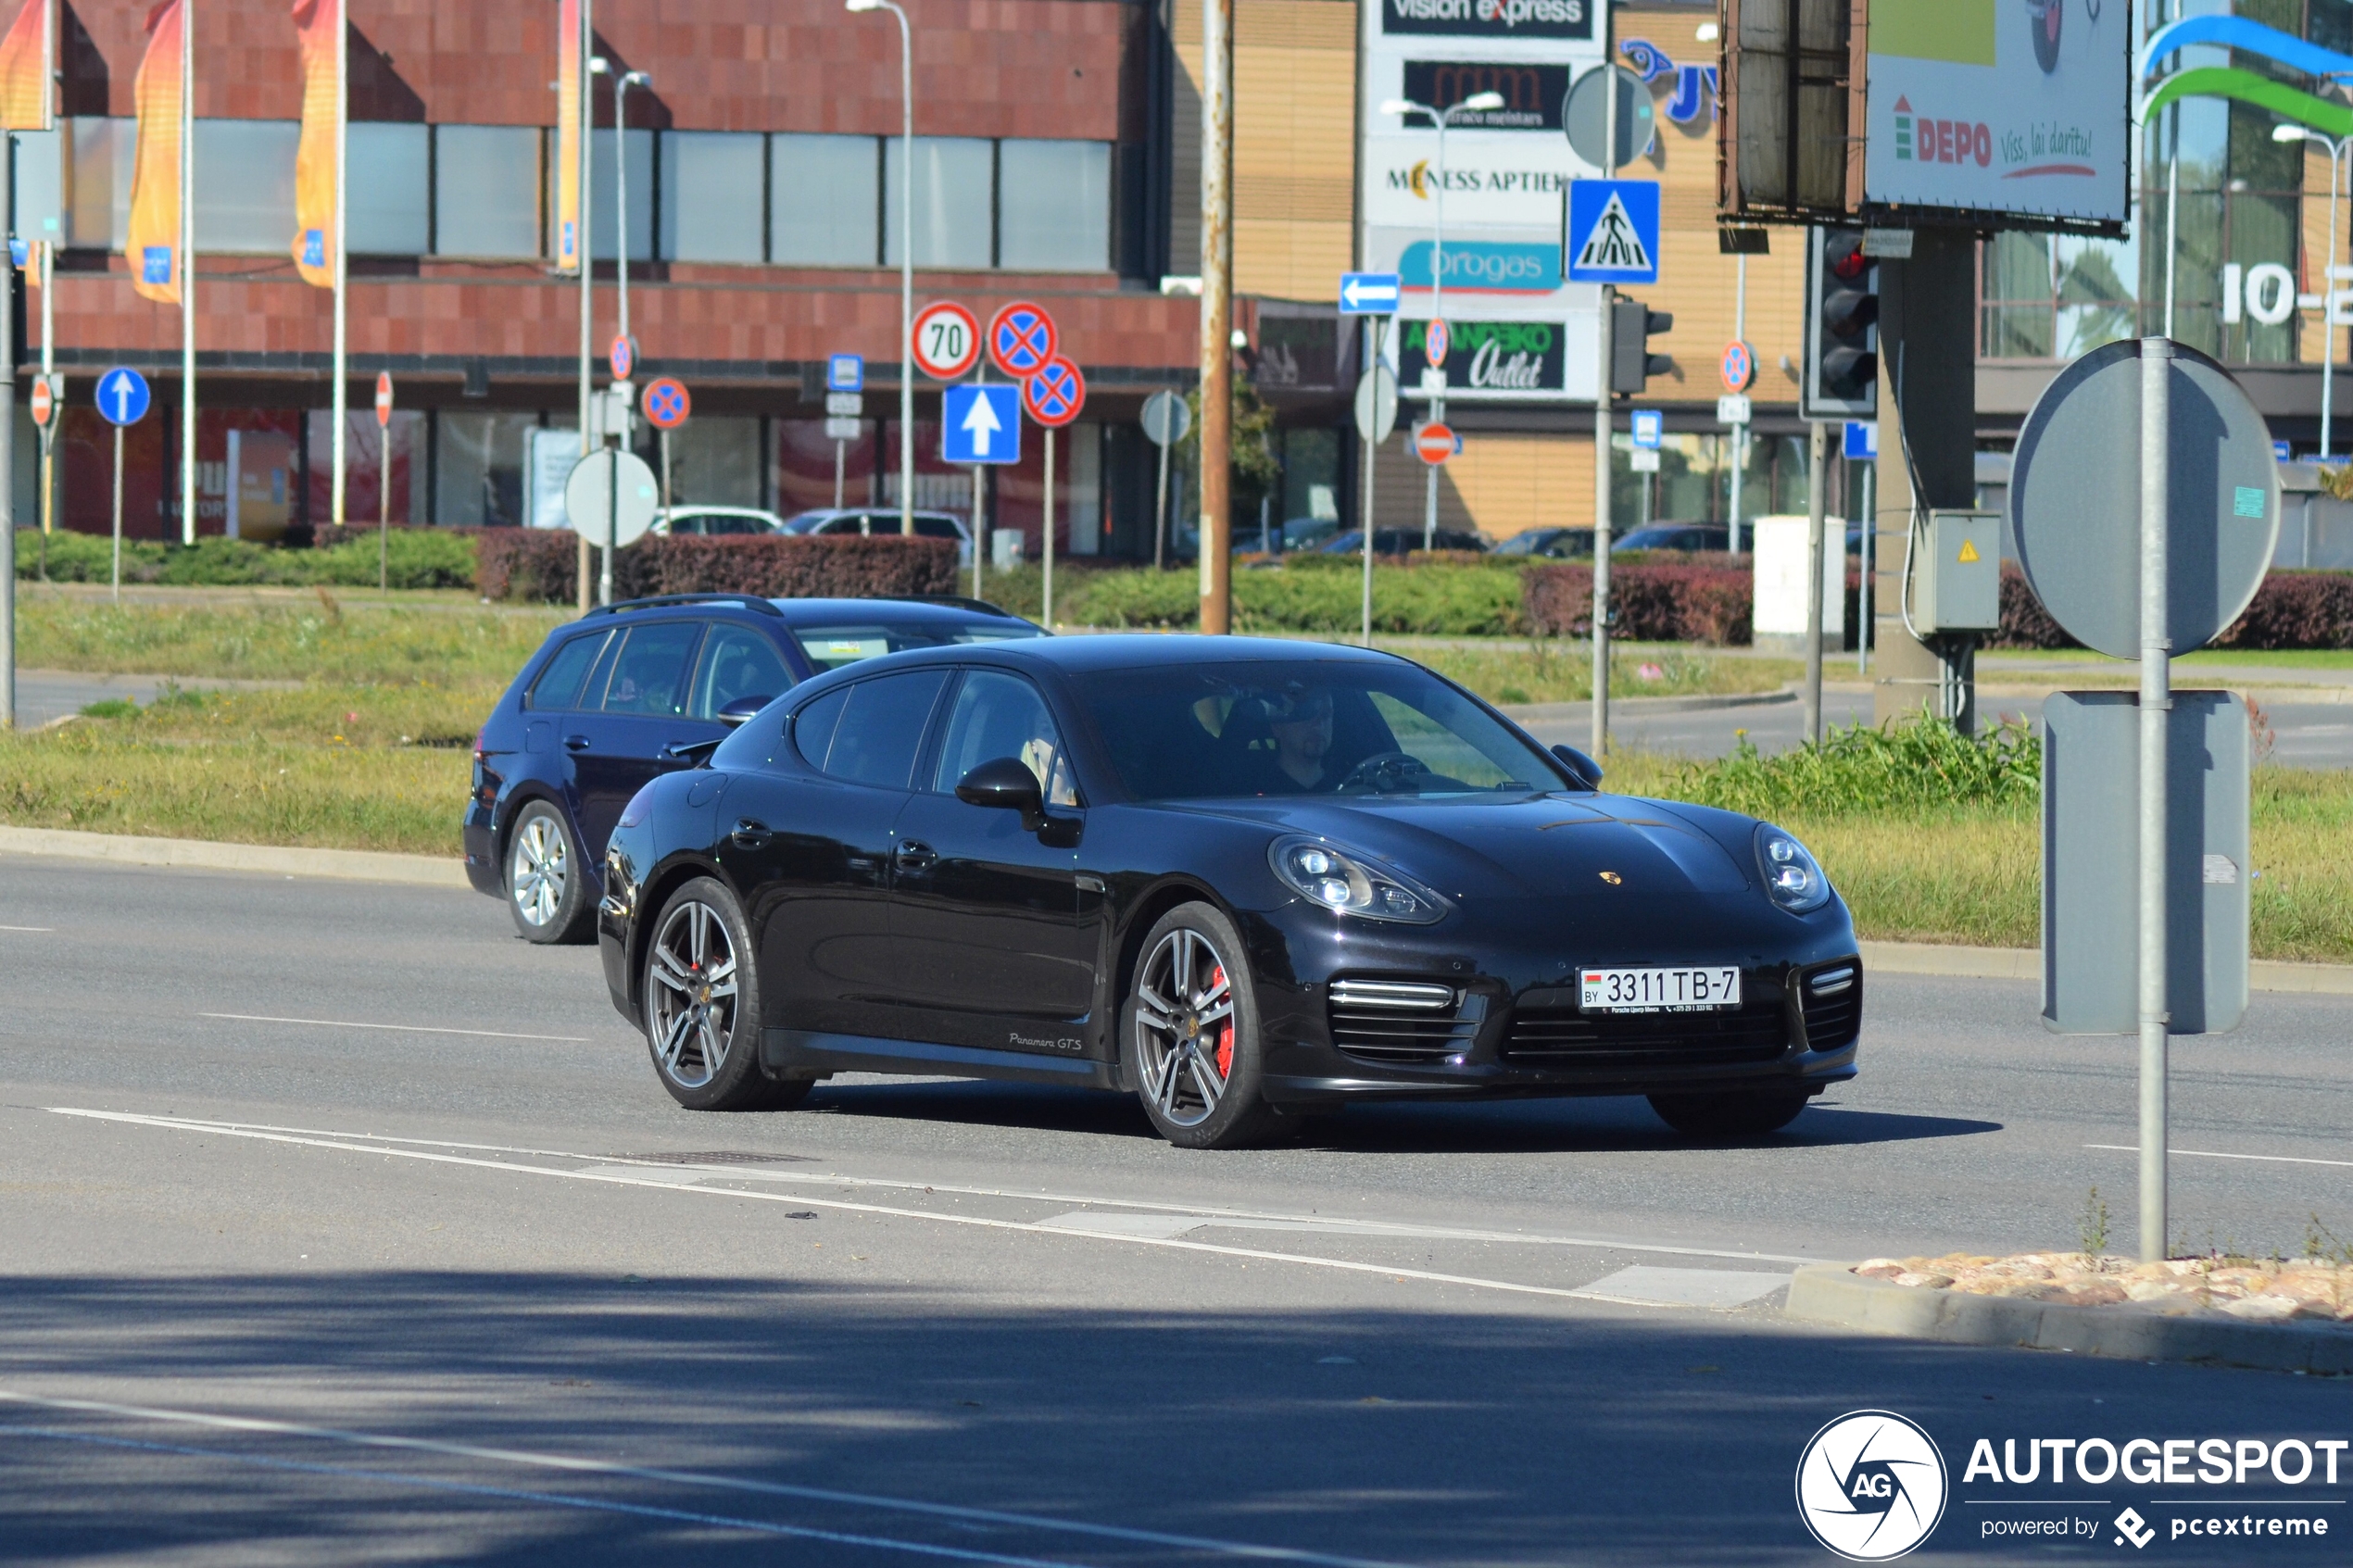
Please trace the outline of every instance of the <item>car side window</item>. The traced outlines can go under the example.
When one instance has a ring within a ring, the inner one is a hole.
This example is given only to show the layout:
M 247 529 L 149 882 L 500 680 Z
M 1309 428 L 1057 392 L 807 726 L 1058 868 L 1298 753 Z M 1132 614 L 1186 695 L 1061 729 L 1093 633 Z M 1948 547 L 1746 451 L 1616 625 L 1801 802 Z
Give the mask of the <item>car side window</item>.
M 842 693 L 831 694 L 800 713 L 795 739 L 806 759 L 826 774 L 851 782 L 903 789 L 910 786 L 917 753 L 948 671 L 912 671 L 857 683 Z M 841 705 L 829 717 L 819 711 L 839 697 Z
M 629 627 L 604 689 L 602 707 L 607 713 L 665 716 L 679 714 L 688 662 L 701 635 L 701 622 L 672 621 Z
M 1077 804 L 1075 780 L 1054 721 L 1039 692 L 1026 679 L 996 671 L 979 671 L 967 673 L 957 694 L 932 786 L 938 793 L 951 793 L 963 776 L 980 764 L 1004 757 L 1018 758 L 1037 777 L 1047 804 L 1074 807 Z
M 917 516 L 913 521 L 914 532 L 917 536 L 955 540 L 961 537 L 954 524 L 946 519 Z
M 774 645 L 761 633 L 741 626 L 719 624 L 711 628 L 698 657 L 686 710 L 689 718 L 711 720 L 730 704 L 749 696 L 776 697 L 794 684 Z
M 581 693 L 588 673 L 610 633 L 599 632 L 569 638 L 555 653 L 530 689 L 528 706 L 536 710 L 560 710 L 579 708 Z

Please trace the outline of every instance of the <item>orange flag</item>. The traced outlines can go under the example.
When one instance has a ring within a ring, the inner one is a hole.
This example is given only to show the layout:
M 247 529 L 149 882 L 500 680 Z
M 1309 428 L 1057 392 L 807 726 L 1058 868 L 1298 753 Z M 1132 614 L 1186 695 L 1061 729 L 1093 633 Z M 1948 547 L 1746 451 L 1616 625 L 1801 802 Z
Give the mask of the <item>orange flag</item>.
M 16 20 L 0 43 L 0 128 L 15 131 L 39 131 L 52 128 L 50 87 L 55 31 L 55 0 L 25 0 Z
M 293 0 L 292 14 L 297 35 L 304 83 L 296 179 L 296 228 L 291 250 L 302 278 L 314 286 L 332 289 L 335 283 L 336 142 L 339 112 L 338 73 L 344 66 L 345 0 Z
M 558 14 L 558 129 L 555 174 L 557 195 L 557 272 L 577 275 L 581 264 L 581 194 L 579 190 L 581 119 L 582 20 L 580 0 L 560 0 Z
M 182 0 L 162 0 L 150 10 L 147 26 L 151 40 L 134 80 L 136 127 L 135 161 L 125 251 L 135 290 L 153 301 L 176 304 L 181 300 L 182 259 L 179 255 L 181 214 L 182 52 L 184 41 Z

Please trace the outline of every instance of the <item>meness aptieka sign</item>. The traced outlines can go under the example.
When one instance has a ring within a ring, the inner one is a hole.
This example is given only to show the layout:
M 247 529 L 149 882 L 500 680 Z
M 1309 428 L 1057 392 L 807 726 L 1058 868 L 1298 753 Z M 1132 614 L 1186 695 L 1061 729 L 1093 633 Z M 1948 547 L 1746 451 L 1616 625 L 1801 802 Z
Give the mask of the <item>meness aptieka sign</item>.
M 2127 216 L 2130 7 L 2037 7 L 2004 0 L 1875 0 L 1870 15 L 1865 199 L 1871 203 L 2120 221 Z

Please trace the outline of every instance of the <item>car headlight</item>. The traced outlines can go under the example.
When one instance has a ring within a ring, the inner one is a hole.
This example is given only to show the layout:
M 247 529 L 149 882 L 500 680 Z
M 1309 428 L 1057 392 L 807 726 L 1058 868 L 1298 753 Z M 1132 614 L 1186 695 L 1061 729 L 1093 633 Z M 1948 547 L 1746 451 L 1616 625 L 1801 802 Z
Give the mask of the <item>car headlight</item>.
M 1311 902 L 1335 911 L 1370 919 L 1429 924 L 1444 917 L 1450 907 L 1435 892 L 1365 857 L 1345 852 L 1320 839 L 1285 836 L 1271 847 L 1269 859 L 1279 879 Z
M 1831 885 L 1819 865 L 1801 843 L 1786 832 L 1768 824 L 1760 824 L 1755 836 L 1756 854 L 1768 896 L 1777 906 L 1795 913 L 1806 913 L 1822 907 L 1831 897 Z

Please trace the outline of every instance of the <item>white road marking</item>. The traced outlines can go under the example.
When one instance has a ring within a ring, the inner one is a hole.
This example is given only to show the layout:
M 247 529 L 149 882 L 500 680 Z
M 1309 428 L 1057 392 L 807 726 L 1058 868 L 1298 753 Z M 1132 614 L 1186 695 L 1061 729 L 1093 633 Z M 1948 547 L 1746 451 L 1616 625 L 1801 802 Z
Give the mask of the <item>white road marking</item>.
M 731 1179 L 930 1193 L 1170 1213 L 1226 1228 L 1514 1244 L 1798 1264 L 1826 1261 L 1819 1257 L 1636 1242 L 1624 1239 L 1437 1226 L 1244 1209 L 1213 1204 L 1175 1204 L 1131 1198 L 850 1175 L 843 1173 L 711 1165 L 686 1165 L 525 1146 L 507 1146 L 259 1123 L 155 1118 L 157 1124 L 222 1131 L 296 1135 L 303 1137 L 363 1138 L 375 1143 L 596 1161 L 608 1172 L 692 1170 L 698 1180 L 720 1176 Z M 112 1113 L 48 1107 L 57 1113 L 107 1116 Z
M 54 932 L 54 928 L 50 928 L 13 925 L 0 925 L 0 932 L 6 932 L 33 934 L 49 934 Z
M 2168 1150 L 2169 1155 L 2266 1162 L 2274 1162 L 2344 1168 L 2353 1168 L 2353 1161 L 2313 1158 L 2247 1154 L 2171 1148 Z M 2139 1153 L 2138 1146 L 2085 1145 L 2084 1148 L 2095 1150 Z
M 136 1419 L 209 1429 L 305 1438 L 365 1448 L 427 1453 L 488 1462 L 868 1508 L 881 1511 L 1136 1543 L 1206 1550 L 1237 1557 L 1324 1565 L 1332 1568 L 1396 1568 L 1392 1564 L 1303 1550 L 900 1498 L 623 1463 L 587 1458 L 308 1425 L 262 1418 L 134 1406 L 107 1401 L 47 1397 L 0 1387 L 0 1402 Z
M 1039 1235 L 1081 1235 L 1126 1245 L 1162 1248 L 1307 1267 L 1557 1298 L 1579 1298 L 1579 1291 L 1475 1276 L 1155 1236 L 1056 1231 L 1037 1223 L 816 1198 L 800 1191 L 773 1193 L 736 1187 L 682 1186 L 663 1178 L 677 1168 L 664 1166 L 657 1176 L 631 1167 L 605 1166 L 601 1172 L 485 1160 L 356 1141 L 336 1135 L 305 1136 L 187 1120 L 78 1108 L 50 1107 L 52 1113 L 132 1125 L 234 1137 L 481 1169 L 501 1173 L 655 1188 L 688 1195 L 789 1204 L 963 1226 Z
M 195 1016 L 218 1020 L 443 1035 L 560 1043 L 591 1043 L 587 1038 L 453 1028 L 331 1020 L 206 1012 L 200 1012 Z
M 1628 1267 L 1575 1292 L 1588 1298 L 1625 1303 L 1730 1309 L 1757 1300 L 1790 1284 L 1792 1275 L 1748 1272 L 1660 1268 L 1639 1265 Z
M 1036 1222 L 1039 1228 L 1115 1237 L 1152 1237 L 1167 1239 L 1202 1228 L 1205 1222 L 1199 1216 L 1077 1211 Z

